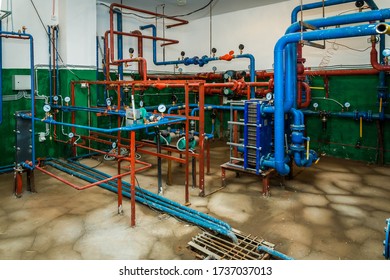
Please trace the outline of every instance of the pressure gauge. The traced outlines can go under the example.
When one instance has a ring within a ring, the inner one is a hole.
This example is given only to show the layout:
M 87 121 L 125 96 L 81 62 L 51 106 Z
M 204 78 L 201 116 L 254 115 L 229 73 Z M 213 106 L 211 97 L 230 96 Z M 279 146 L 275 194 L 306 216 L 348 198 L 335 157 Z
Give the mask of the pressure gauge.
M 385 48 L 387 49 L 384 49 L 382 53 L 384 57 L 389 57 L 390 55 L 390 48 Z
M 347 102 L 343 105 L 347 108 L 351 107 L 350 106 L 350 103 L 348 102 Z
M 43 108 L 44 112 L 48 113 L 49 111 L 50 113 L 51 107 L 49 104 L 47 104 L 43 106 Z
M 66 103 L 69 103 L 71 99 L 69 98 L 71 97 L 65 97 L 64 100 Z
M 313 106 L 316 110 L 317 109 L 319 105 L 317 104 L 319 103 L 314 103 Z
M 73 138 L 74 136 L 74 135 L 71 131 L 68 135 L 69 138 Z
M 139 106 L 142 107 L 144 106 L 144 102 L 141 100 L 140 99 Z
M 166 106 L 164 104 L 160 104 L 158 107 L 158 111 L 161 113 L 164 113 L 166 110 Z
M 271 100 L 273 96 L 272 93 L 268 93 L 266 94 L 266 98 L 269 102 Z
M 112 147 L 114 150 L 117 146 L 117 143 L 115 142 L 112 143 Z
M 111 106 L 111 99 L 109 98 L 106 99 L 106 104 L 107 106 Z
M 58 102 L 59 98 L 58 96 L 53 96 L 53 101 Z
M 214 73 L 217 71 L 217 67 L 215 66 L 213 66 L 212 69 Z

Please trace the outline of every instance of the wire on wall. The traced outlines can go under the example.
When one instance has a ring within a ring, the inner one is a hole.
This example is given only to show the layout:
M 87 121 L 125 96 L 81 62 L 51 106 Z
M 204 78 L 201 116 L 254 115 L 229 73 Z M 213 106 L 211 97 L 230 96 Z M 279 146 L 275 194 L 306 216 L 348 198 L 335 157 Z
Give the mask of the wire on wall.
M 62 63 L 65 67 L 67 69 L 78 79 L 81 80 L 81 78 L 65 64 L 65 63 L 57 48 L 54 45 L 54 49 L 55 51 Z M 49 34 L 43 21 L 37 9 L 33 0 L 30 0 L 31 3 L 41 23 L 44 30 L 48 37 L 49 38 L 50 38 Z M 53 44 L 53 40 L 52 39 L 48 39 L 52 42 Z

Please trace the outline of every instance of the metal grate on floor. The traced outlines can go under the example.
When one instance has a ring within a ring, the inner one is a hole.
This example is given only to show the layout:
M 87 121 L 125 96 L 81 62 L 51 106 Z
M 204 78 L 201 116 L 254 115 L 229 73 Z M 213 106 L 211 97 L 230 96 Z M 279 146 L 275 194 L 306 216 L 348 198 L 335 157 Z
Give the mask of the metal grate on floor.
M 259 246 L 264 246 L 274 249 L 274 244 L 268 242 L 256 236 L 249 235 L 245 235 L 238 231 L 234 231 L 238 239 L 238 243 L 235 244 L 230 241 L 207 232 L 203 232 L 192 238 L 192 240 L 188 244 L 189 248 L 197 254 L 197 258 L 204 259 L 227 260 L 264 260 L 271 259 L 274 257 L 266 252 L 257 250 Z

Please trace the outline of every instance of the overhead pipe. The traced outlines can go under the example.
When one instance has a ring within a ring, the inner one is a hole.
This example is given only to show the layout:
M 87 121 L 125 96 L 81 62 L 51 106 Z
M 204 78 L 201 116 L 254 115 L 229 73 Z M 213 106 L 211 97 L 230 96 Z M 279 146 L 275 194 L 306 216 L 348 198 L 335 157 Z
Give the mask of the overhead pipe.
M 379 10 L 369 11 L 368 12 L 343 15 L 311 20 L 306 21 L 306 23 L 318 28 L 323 27 L 336 26 L 354 23 L 369 22 L 379 20 L 385 20 L 390 18 L 390 9 L 383 9 Z M 285 67 L 289 70 L 289 75 L 286 75 L 287 78 L 285 87 L 288 88 L 293 89 L 292 100 L 288 99 L 288 102 L 285 111 L 287 110 L 291 102 L 297 99 L 293 98 L 297 95 L 296 88 L 296 83 L 297 69 L 295 61 L 297 61 L 297 44 L 291 44 L 287 46 L 286 51 L 289 55 L 288 56 L 290 59 L 286 62 L 291 64 Z M 286 30 L 285 34 L 294 33 L 300 31 L 301 27 L 300 23 L 295 22 Z M 381 26 L 379 30 L 384 30 L 386 26 Z
M 323 1 L 301 5 L 296 6 L 292 11 L 291 18 L 291 23 L 294 23 L 298 21 L 298 14 L 302 11 L 320 8 L 331 6 L 333 6 L 347 3 L 356 2 L 356 0 L 326 0 L 324 1 Z M 365 1 L 369 7 L 373 10 L 378 10 L 378 8 L 374 1 L 370 0 L 366 0 L 368 1 Z
M 296 75 L 290 78 L 290 68 L 287 68 L 287 74 L 284 73 L 284 56 L 286 47 L 290 44 L 299 42 L 302 39 L 310 41 L 353 37 L 366 36 L 377 34 L 376 28 L 376 24 L 367 24 L 365 25 L 344 27 L 335 29 L 318 30 L 309 32 L 299 33 L 293 33 L 287 34 L 278 40 L 274 48 L 275 88 L 275 95 L 274 106 L 268 106 L 262 109 L 265 112 L 274 112 L 275 116 L 274 128 L 275 132 L 275 164 L 276 169 L 281 175 L 285 175 L 289 173 L 290 168 L 284 161 L 285 157 L 284 146 L 284 115 L 286 109 L 291 109 L 289 100 L 291 100 L 291 94 L 285 94 L 285 85 L 284 78 L 286 75 L 288 79 L 296 79 Z M 286 56 L 287 61 L 292 60 L 290 56 Z
M 184 220 L 204 228 L 214 231 L 231 238 L 233 242 L 237 243 L 237 238 L 233 232 L 230 225 L 213 217 L 184 206 L 176 202 L 150 192 L 135 185 L 136 192 L 135 195 L 135 199 L 139 202 L 153 208 Z M 67 173 L 75 176 L 94 184 L 99 180 L 102 181 L 107 180 L 107 178 L 112 178 L 112 176 L 91 168 L 82 164 L 70 161 L 82 167 L 76 170 L 69 169 L 68 167 L 62 167 L 62 170 Z M 100 187 L 117 193 L 118 189 L 114 181 L 99 184 Z M 130 189 L 131 185 L 122 181 L 123 187 L 122 195 L 131 199 Z M 85 168 L 91 172 L 86 172 L 87 176 L 80 174 L 80 172 Z M 47 165 L 52 165 L 49 161 Z
M 167 19 L 175 21 L 177 21 L 177 23 L 167 25 L 167 28 L 175 27 L 178 26 L 188 24 L 187 20 L 180 19 L 176 17 L 172 17 L 161 14 L 148 11 L 116 3 L 114 3 L 110 5 L 110 41 L 111 45 L 110 46 L 111 50 L 115 49 L 114 48 L 114 23 L 113 25 L 114 17 L 114 12 L 118 13 L 122 13 L 121 9 L 131 10 L 137 12 Z M 114 56 L 113 51 L 111 54 L 111 61 L 114 61 Z
M 255 73 L 256 75 L 255 66 L 255 60 L 254 56 L 250 54 L 246 54 L 234 55 L 234 51 L 230 51 L 229 53 L 219 57 L 209 57 L 205 55 L 200 58 L 196 56 L 192 58 L 185 58 L 181 60 L 167 61 L 163 61 L 161 62 L 157 61 L 157 42 L 154 38 L 153 43 L 153 60 L 154 64 L 158 66 L 175 65 L 179 65 L 183 64 L 187 66 L 192 64 L 197 65 L 201 67 L 211 61 L 222 60 L 231 61 L 229 60 L 235 59 L 246 58 L 250 60 L 250 82 L 255 82 Z M 148 24 L 150 25 L 140 26 L 140 30 L 148 29 L 152 29 L 152 36 L 155 37 L 157 36 L 156 26 L 152 24 Z M 255 98 L 255 89 L 251 87 L 251 98 Z

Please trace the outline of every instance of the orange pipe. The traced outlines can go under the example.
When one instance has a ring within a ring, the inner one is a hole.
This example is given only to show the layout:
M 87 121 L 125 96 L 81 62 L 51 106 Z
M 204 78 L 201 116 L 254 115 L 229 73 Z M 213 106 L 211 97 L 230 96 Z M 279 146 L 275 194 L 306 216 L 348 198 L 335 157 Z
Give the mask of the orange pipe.
M 378 62 L 378 53 L 376 49 L 376 42 L 375 40 L 376 39 L 372 40 L 372 48 L 370 54 L 370 61 L 373 68 L 379 71 L 390 71 L 390 65 L 383 65 L 379 63 Z

